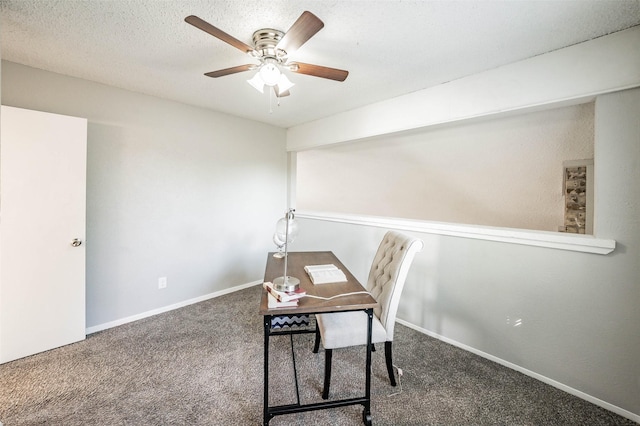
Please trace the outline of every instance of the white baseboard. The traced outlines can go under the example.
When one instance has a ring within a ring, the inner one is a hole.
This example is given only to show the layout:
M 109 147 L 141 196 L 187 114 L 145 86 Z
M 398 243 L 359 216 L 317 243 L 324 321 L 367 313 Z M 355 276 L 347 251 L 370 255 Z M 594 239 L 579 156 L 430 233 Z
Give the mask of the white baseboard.
M 85 333 L 87 335 L 121 325 L 149 317 L 200 302 L 224 295 L 260 284 L 264 281 L 261 280 L 256 281 L 229 288 L 194 298 L 138 314 L 90 327 L 86 328 Z
M 568 386 L 542 375 L 474 348 L 412 324 L 404 320 L 396 319 L 397 322 L 403 325 L 434 338 L 485 358 L 536 379 L 575 396 L 636 422 L 640 424 L 640 415 L 633 413 Z

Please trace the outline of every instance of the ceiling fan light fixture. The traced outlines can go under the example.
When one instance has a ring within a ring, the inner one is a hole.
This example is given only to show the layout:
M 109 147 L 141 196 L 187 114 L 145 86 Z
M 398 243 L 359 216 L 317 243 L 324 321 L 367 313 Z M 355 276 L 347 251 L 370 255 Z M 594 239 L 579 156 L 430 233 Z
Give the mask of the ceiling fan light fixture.
M 266 85 L 271 86 L 275 86 L 278 82 L 282 74 L 277 66 L 273 63 L 267 62 L 259 69 L 259 74 L 262 80 Z
M 283 93 L 287 91 L 295 85 L 295 84 L 290 81 L 285 74 L 282 73 L 279 79 L 277 85 L 279 93 Z
M 254 75 L 254 77 L 246 81 L 248 82 L 248 83 L 261 93 L 264 93 L 264 82 L 261 77 L 259 72 Z

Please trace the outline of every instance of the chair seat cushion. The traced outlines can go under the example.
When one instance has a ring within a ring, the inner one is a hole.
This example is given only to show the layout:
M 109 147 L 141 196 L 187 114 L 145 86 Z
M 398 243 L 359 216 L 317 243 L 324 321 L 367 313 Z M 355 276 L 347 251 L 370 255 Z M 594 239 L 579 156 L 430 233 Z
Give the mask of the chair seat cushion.
M 367 333 L 367 314 L 362 311 L 355 311 L 351 312 L 341 312 L 326 314 L 316 314 L 317 327 L 320 331 L 323 347 L 326 349 L 333 349 L 358 345 L 366 345 Z M 374 314 L 372 321 L 372 343 L 380 343 L 387 341 L 387 332 Z

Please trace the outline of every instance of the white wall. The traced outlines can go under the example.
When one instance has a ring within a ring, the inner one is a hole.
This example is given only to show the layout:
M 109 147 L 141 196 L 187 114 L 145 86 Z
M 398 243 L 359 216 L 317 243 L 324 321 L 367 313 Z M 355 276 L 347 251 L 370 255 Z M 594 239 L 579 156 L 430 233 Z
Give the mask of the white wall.
M 640 291 L 640 194 L 633 183 L 640 181 L 640 88 L 599 97 L 596 104 L 595 128 L 596 206 L 596 234 L 617 240 L 616 250 L 608 256 L 423 233 L 413 233 L 425 241 L 425 250 L 417 255 L 401 299 L 398 317 L 413 327 L 522 371 L 630 418 L 640 422 L 640 343 L 638 331 Z M 365 280 L 377 245 L 385 232 L 384 228 L 318 220 L 301 219 L 300 234 L 294 245 L 296 250 L 333 250 L 360 280 Z
M 286 159 L 284 130 L 263 124 L 177 103 L 7 62 L 2 62 L 2 104 L 88 118 L 87 207 L 87 327 L 94 327 L 261 279 L 264 271 L 264 253 L 273 248 L 271 241 L 274 224 L 286 208 Z M 168 277 L 168 288 L 158 290 L 158 277 Z
M 563 160 L 593 159 L 594 104 L 588 103 L 542 111 L 444 127 L 430 128 L 363 141 L 326 146 L 297 153 L 297 206 L 301 211 L 334 212 L 551 231 L 556 231 L 564 222 Z

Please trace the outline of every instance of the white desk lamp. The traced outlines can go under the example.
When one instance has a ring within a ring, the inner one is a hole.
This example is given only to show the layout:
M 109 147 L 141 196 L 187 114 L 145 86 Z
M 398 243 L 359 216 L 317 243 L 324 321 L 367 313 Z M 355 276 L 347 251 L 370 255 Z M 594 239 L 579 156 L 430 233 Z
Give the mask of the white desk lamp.
M 290 208 L 285 215 L 285 217 L 280 219 L 276 225 L 276 232 L 274 239 L 283 242 L 285 251 L 284 256 L 284 271 L 283 276 L 273 279 L 274 288 L 279 291 L 294 291 L 298 289 L 300 281 L 298 278 L 287 276 L 288 248 L 289 243 L 293 242 L 297 236 L 298 230 L 298 225 L 294 215 L 294 209 Z

